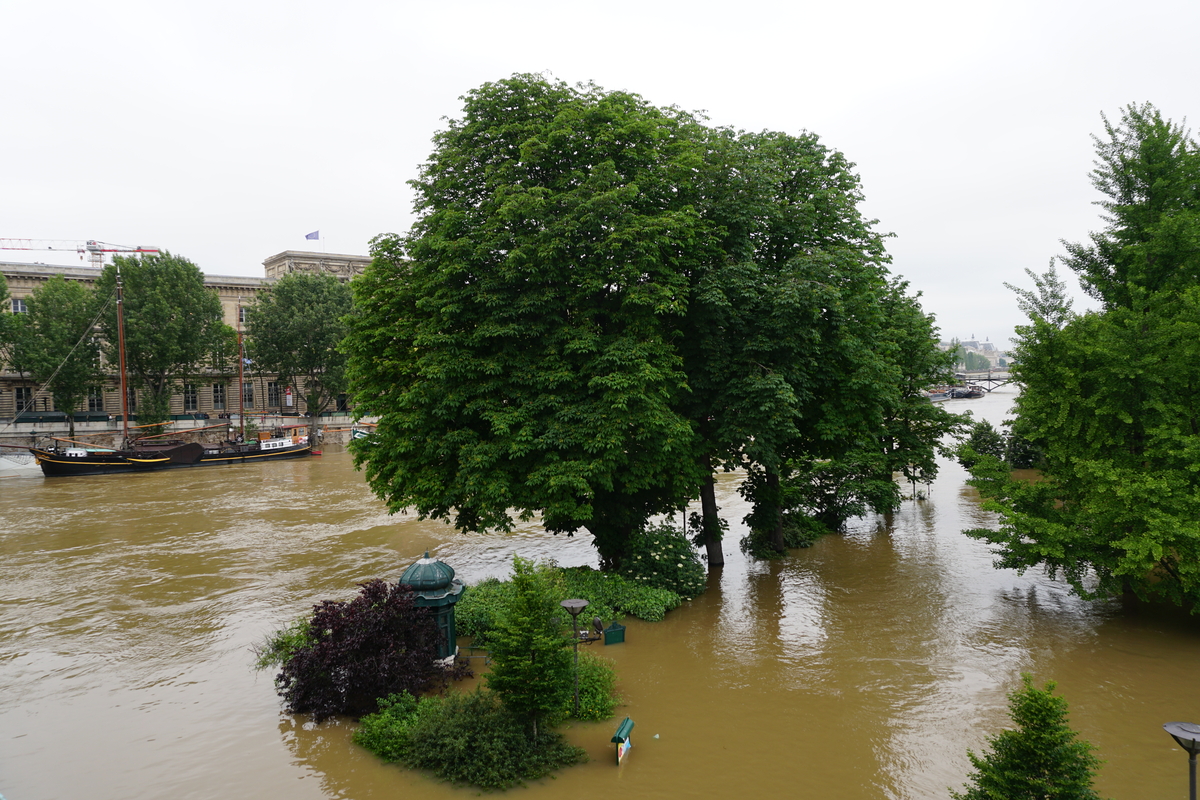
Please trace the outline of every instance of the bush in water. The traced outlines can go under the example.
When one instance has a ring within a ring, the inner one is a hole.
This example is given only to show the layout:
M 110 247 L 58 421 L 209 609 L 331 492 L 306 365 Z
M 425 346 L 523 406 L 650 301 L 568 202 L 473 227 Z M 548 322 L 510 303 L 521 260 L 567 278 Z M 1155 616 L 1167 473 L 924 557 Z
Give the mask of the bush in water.
M 311 713 L 317 722 L 337 714 L 360 713 L 374 709 L 379 698 L 404 691 L 415 696 L 446 684 L 451 677 L 458 677 L 460 672 L 444 670 L 437 663 L 440 633 L 428 610 L 414 606 L 411 587 L 375 579 L 361 585 L 360 594 L 348 602 L 326 600 L 316 606 L 307 627 L 312 641 L 298 644 L 285 659 L 275 684 L 290 713 Z

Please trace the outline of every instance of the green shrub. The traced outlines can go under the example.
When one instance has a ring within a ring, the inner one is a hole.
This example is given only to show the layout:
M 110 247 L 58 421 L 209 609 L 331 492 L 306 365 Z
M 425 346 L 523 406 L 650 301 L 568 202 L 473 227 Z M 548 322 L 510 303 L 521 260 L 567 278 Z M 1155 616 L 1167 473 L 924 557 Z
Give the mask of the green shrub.
M 619 573 L 626 578 L 653 588 L 669 590 L 677 594 L 684 600 L 689 600 L 701 594 L 706 588 L 706 571 L 696 551 L 684 532 L 663 524 L 642 530 L 631 537 Z
M 585 567 L 563 569 L 564 581 L 569 596 L 589 600 L 589 605 L 580 622 L 597 616 L 607 623 L 619 620 L 624 613 L 646 621 L 662 621 L 666 612 L 679 606 L 683 599 L 676 593 L 667 589 L 657 588 L 611 573 L 607 573 Z
M 567 710 L 568 716 L 584 721 L 602 721 L 612 717 L 619 700 L 615 690 L 616 682 L 615 668 L 611 660 L 581 648 L 579 655 L 579 713 L 574 714 L 574 695 Z
M 504 708 L 495 694 L 481 688 L 471 693 L 451 693 L 444 697 L 424 697 L 415 706 L 409 698 L 397 697 L 381 703 L 379 713 L 364 717 L 354 741 L 389 761 L 398 761 L 411 768 L 432 770 L 438 777 L 455 783 L 472 785 L 486 790 L 505 789 L 546 776 L 557 769 L 587 760 L 585 751 L 569 744 L 561 734 L 542 728 L 532 737 L 522 719 Z
M 286 627 L 271 634 L 252 648 L 255 655 L 254 669 L 259 670 L 281 667 L 294 653 L 303 648 L 310 647 L 316 642 L 308 617 L 301 617 Z
M 460 635 L 475 637 L 477 644 L 485 644 L 488 632 L 494 629 L 497 618 L 502 609 L 514 596 L 512 581 L 501 581 L 495 578 L 487 578 L 475 585 L 466 588 L 455 607 L 456 632 Z
M 621 620 L 625 613 L 646 621 L 662 621 L 666 612 L 679 606 L 683 600 L 676 592 L 587 567 L 560 568 L 547 561 L 538 566 L 557 571 L 555 584 L 556 602 L 569 598 L 588 599 L 589 605 L 579 620 L 582 627 L 589 627 L 592 617 L 598 617 L 606 624 Z M 487 646 L 489 634 L 494 628 L 501 610 L 514 596 L 513 582 L 489 578 L 465 590 L 462 598 L 456 606 L 456 628 L 460 634 L 475 637 L 475 645 Z M 563 611 L 564 631 L 570 622 Z
M 359 594 L 347 602 L 327 600 L 315 605 L 308 626 L 310 640 L 288 652 L 275 679 L 277 693 L 284 698 L 288 713 L 311 713 L 317 723 L 334 715 L 359 713 L 376 707 L 378 699 L 401 691 L 417 696 L 470 672 L 460 667 L 444 670 L 436 662 L 442 635 L 428 609 L 416 606 L 411 587 L 376 579 L 360 584 Z M 293 625 L 293 634 L 277 635 L 280 651 L 304 636 L 302 628 Z
M 800 512 L 785 512 L 783 516 L 783 534 L 785 548 L 809 548 L 818 537 L 831 533 L 829 529 L 817 519 Z M 770 531 L 752 528 L 740 541 L 740 547 L 745 554 L 757 559 L 768 559 L 781 557 L 786 554 L 775 551 L 770 541 Z

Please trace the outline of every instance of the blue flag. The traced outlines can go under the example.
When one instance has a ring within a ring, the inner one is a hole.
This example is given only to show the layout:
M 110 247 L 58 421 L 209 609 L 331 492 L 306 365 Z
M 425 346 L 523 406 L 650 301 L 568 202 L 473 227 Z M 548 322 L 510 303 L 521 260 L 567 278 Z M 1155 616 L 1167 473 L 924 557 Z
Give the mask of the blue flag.
M 315 231 L 310 233 L 305 236 L 306 240 L 319 240 L 319 231 Z

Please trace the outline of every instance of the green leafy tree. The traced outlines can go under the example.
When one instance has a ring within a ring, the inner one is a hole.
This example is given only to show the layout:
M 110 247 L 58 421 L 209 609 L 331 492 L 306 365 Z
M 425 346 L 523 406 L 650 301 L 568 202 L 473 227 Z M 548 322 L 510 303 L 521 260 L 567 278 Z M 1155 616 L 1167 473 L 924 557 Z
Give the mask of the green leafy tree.
M 277 374 L 281 384 L 295 385 L 305 399 L 310 419 L 309 440 L 314 442 L 319 417 L 346 388 L 346 356 L 338 349 L 347 332 L 346 316 L 351 312 L 351 289 L 331 274 L 289 273 L 262 293 L 247 315 L 247 327 L 256 368 Z
M 70 437 L 74 438 L 74 414 L 86 399 L 89 389 L 103 378 L 95 332 L 97 310 L 95 292 L 79 281 L 69 281 L 58 274 L 34 290 L 26 302 L 28 311 L 23 323 L 20 363 L 26 373 L 52 395 L 56 408 L 67 415 Z
M 880 441 L 901 404 L 902 367 L 885 306 L 898 287 L 888 282 L 883 238 L 857 210 L 862 196 L 852 164 L 812 134 L 746 133 L 709 128 L 678 110 L 653 108 L 637 96 L 516 76 L 469 93 L 464 118 L 451 123 L 418 181 L 417 224 L 409 237 L 377 237 L 372 267 L 354 284 L 357 314 L 346 344 L 359 411 L 382 418 L 375 437 L 352 445 L 373 489 L 394 509 L 409 507 L 467 529 L 512 527 L 512 509 L 525 519 L 538 512 L 551 531 L 590 530 L 606 569 L 619 569 L 634 535 L 653 515 L 671 512 L 699 494 L 702 502 L 699 536 L 714 567 L 722 560 L 712 471 L 751 463 L 776 483 L 787 458 L 836 459 Z M 870 469 L 878 478 L 893 458 L 877 446 Z
M 953 353 L 938 348 L 938 334 L 933 317 L 923 311 L 919 302 L 919 293 L 910 296 L 906 282 L 895 281 L 880 305 L 887 324 L 876 345 L 885 347 L 892 372 L 887 381 L 874 390 L 884 392 L 882 430 L 877 440 L 885 459 L 880 473 L 888 475 L 897 474 L 912 484 L 931 482 L 938 472 L 938 457 L 950 455 L 949 439 L 958 435 L 966 424 L 966 416 L 949 413 L 942 404 L 929 402 L 926 392 L 927 387 L 949 383 L 953 373 Z M 893 511 L 899 500 L 893 497 L 891 507 L 878 503 L 870 505 L 873 512 Z
M 1149 106 L 1129 106 L 1118 127 L 1104 121 L 1108 139 L 1096 139 L 1099 158 L 1092 180 L 1105 193 L 1108 227 L 1087 245 L 1069 245 L 1066 263 L 1079 273 L 1086 289 L 1104 304 L 1101 311 L 1073 316 L 1048 277 L 1036 298 L 1027 296 L 1030 325 L 1018 327 L 1016 375 L 1024 388 L 1016 403 L 1016 429 L 1042 457 L 1042 478 L 1035 483 L 1013 482 L 997 464 L 982 461 L 974 467 L 974 483 L 1001 517 L 998 529 L 967 532 L 999 545 L 999 564 L 1020 569 L 1040 565 L 1067 578 L 1085 597 L 1131 592 L 1196 607 L 1200 589 L 1200 419 L 1190 399 L 1200 386 L 1200 287 L 1195 280 L 1197 248 L 1180 246 L 1180 236 L 1200 242 L 1200 191 L 1196 144 Z
M 841 475 L 846 493 L 826 495 L 834 507 L 849 509 L 870 494 L 869 505 L 888 507 L 898 495 L 891 478 L 892 461 L 909 462 L 898 453 L 921 438 L 931 451 L 940 433 L 906 424 L 905 418 L 950 419 L 944 412 L 924 413 L 906 401 L 906 372 L 917 364 L 925 382 L 942 369 L 925 370 L 931 359 L 940 361 L 933 337 L 916 332 L 929 324 L 914 298 L 905 297 L 905 284 L 888 282 L 884 239 L 860 213 L 861 187 L 849 161 L 809 132 L 796 136 L 775 132 L 739 134 L 721 130 L 709 133 L 707 183 L 701 183 L 701 205 L 718 238 L 718 249 L 693 276 L 693 296 L 681 345 L 692 391 L 683 401 L 700 436 L 704 463 L 710 468 L 748 466 L 757 477 L 745 487 L 777 553 L 784 549 L 786 507 L 778 504 L 787 493 L 780 483 L 818 463 Z M 710 482 L 702 488 L 702 535 L 712 565 L 719 553 L 714 544 L 720 528 Z
M 96 290 L 100 298 L 114 294 L 118 268 L 124 285 L 124 322 L 126 363 L 131 385 L 138 390 L 140 405 L 137 411 L 140 421 L 149 425 L 169 420 L 171 396 L 189 379 L 211 365 L 212 355 L 229 328 L 222 323 L 222 305 L 215 291 L 205 286 L 203 274 L 191 260 L 165 252 L 135 257 L 115 256 L 113 264 L 106 266 L 97 281 Z M 117 309 L 112 305 L 101 320 L 107 361 L 115 366 L 118 362 Z
M 1003 461 L 1006 455 L 1005 437 L 987 420 L 980 420 L 972 425 L 967 440 L 957 449 L 957 459 L 962 466 L 969 469 L 978 461 L 980 456 L 987 455 Z
M 1125 106 L 1119 123 L 1114 125 L 1102 114 L 1105 136 L 1093 136 L 1097 157 L 1091 177 L 1093 185 L 1107 198 L 1098 204 L 1104 209 L 1105 230 L 1092 233 L 1088 243 L 1066 243 L 1066 264 L 1080 275 L 1084 290 L 1104 304 L 1105 308 L 1140 306 L 1151 295 L 1161 291 L 1185 289 L 1200 283 L 1200 152 L 1195 141 L 1183 127 L 1164 118 L 1156 107 L 1146 103 Z
M 500 696 L 505 706 L 525 720 L 537 738 L 539 722 L 560 714 L 573 694 L 573 659 L 568 646 L 571 640 L 563 635 L 563 620 L 567 613 L 558 605 L 559 594 L 554 585 L 556 570 L 551 567 L 540 567 L 530 560 L 513 556 L 513 589 L 507 603 L 500 608 L 495 628 L 488 638 L 489 654 L 492 666 L 486 677 L 488 687 Z
M 1022 674 L 1023 689 L 1009 693 L 1009 715 L 1018 728 L 1004 731 L 988 740 L 991 752 L 981 756 L 970 751 L 969 758 L 974 768 L 964 792 L 950 792 L 956 800 L 1100 800 L 1092 786 L 1095 774 L 1102 762 L 1094 754 L 1094 745 L 1079 739 L 1067 723 L 1067 700 L 1053 694 L 1054 682 L 1047 683 L 1044 689 L 1035 688 L 1029 675 Z
M 686 311 L 687 271 L 706 228 L 680 189 L 701 157 L 687 120 L 652 107 L 636 96 L 516 75 L 469 92 L 463 116 L 435 138 L 436 150 L 416 181 L 418 221 L 409 237 L 380 236 L 373 243 L 373 264 L 354 284 L 356 313 L 347 343 L 350 382 L 360 413 L 380 416 L 375 436 L 354 442 L 356 462 L 392 511 L 412 506 L 423 516 L 450 519 L 461 529 L 511 529 L 513 510 L 526 519 L 538 511 L 550 531 L 590 530 L 606 566 L 618 566 L 626 539 L 652 515 L 679 508 L 705 473 L 694 457 L 692 426 L 674 407 L 687 382 L 674 343 L 677 319 Z

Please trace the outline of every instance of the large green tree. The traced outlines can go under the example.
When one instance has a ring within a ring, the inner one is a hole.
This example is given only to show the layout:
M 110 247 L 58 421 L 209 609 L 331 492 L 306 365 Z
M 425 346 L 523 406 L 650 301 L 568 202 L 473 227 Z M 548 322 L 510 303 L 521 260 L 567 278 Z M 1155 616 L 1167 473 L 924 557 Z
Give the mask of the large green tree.
M 999 529 L 969 532 L 999 545 L 1000 564 L 1019 569 L 1040 565 L 1067 578 L 1084 595 L 1112 595 L 1127 591 L 1193 606 L 1200 597 L 1200 418 L 1192 400 L 1200 385 L 1200 154 L 1195 142 L 1148 105 L 1127 106 L 1118 125 L 1105 121 L 1106 138 L 1097 138 L 1098 159 L 1092 182 L 1104 193 L 1107 226 L 1086 245 L 1068 245 L 1067 265 L 1079 273 L 1084 287 L 1103 304 L 1100 310 L 1074 316 L 1052 272 L 1020 296 L 1031 321 L 1018 329 L 1016 374 L 1023 387 L 1016 406 L 1021 433 L 1043 456 L 1041 480 L 1034 483 L 1012 482 L 1001 465 L 985 457 L 974 467 L 975 483 L 1001 515 Z
M 94 290 L 78 281 L 69 281 L 60 275 L 52 277 L 34 290 L 27 300 L 27 311 L 20 343 L 20 362 L 23 370 L 46 391 L 52 395 L 56 409 L 67 414 L 70 438 L 74 438 L 74 413 L 82 406 L 90 389 L 103 380 L 96 329 L 98 307 Z
M 418 221 L 409 237 L 377 237 L 372 266 L 355 283 L 356 314 L 348 342 L 351 382 L 360 413 L 380 415 L 376 436 L 356 442 L 356 463 L 365 466 L 369 483 L 394 511 L 410 505 L 423 515 L 453 519 L 458 528 L 510 528 L 510 509 L 526 517 L 538 511 L 549 530 L 570 532 L 586 526 L 608 566 L 616 566 L 626 538 L 652 514 L 678 508 L 704 474 L 694 456 L 694 431 L 675 405 L 687 382 L 674 343 L 678 318 L 686 311 L 686 271 L 706 228 L 679 191 L 700 159 L 686 120 L 651 107 L 636 96 L 568 86 L 531 76 L 516 76 L 469 92 L 463 117 L 437 136 L 435 152 L 416 182 Z
M 749 467 L 750 477 L 743 490 L 755 505 L 752 525 L 763 526 L 774 550 L 784 550 L 783 528 L 791 497 L 807 496 L 819 502 L 808 510 L 836 528 L 848 515 L 892 508 L 900 497 L 891 473 L 930 462 L 937 439 L 948 430 L 954 417 L 922 400 L 921 389 L 945 374 L 945 362 L 937 353 L 931 324 L 903 283 L 889 282 L 884 238 L 859 211 L 863 193 L 852 163 L 808 132 L 797 136 L 775 132 L 748 134 L 717 130 L 709 136 L 710 185 L 703 185 L 700 204 L 719 237 L 719 251 L 698 271 L 682 344 L 692 393 L 685 400 L 701 438 L 706 462 L 728 468 Z M 705 495 L 703 532 L 711 564 L 719 552 L 713 544 L 715 505 Z
M 310 441 L 315 441 L 319 417 L 346 389 L 346 356 L 338 349 L 347 332 L 346 316 L 351 312 L 351 291 L 348 285 L 329 274 L 291 273 L 283 277 L 260 295 L 247 315 L 248 348 L 257 369 L 276 373 L 281 384 L 294 385 L 305 399 L 310 420 Z
M 115 256 L 113 264 L 106 266 L 96 283 L 98 296 L 107 297 L 115 291 L 118 270 L 123 281 L 125 350 L 128 378 L 140 397 L 139 420 L 147 425 L 169 420 L 171 396 L 188 379 L 194 377 L 212 366 L 213 355 L 228 338 L 228 326 L 223 323 L 222 305 L 215 291 L 205 286 L 203 273 L 188 259 L 165 252 L 135 257 Z M 117 318 L 115 304 L 103 316 L 101 322 L 108 363 L 118 364 Z
M 891 457 L 880 441 L 902 404 L 903 367 L 886 309 L 898 288 L 888 283 L 883 239 L 857 209 L 862 196 L 850 162 L 810 134 L 746 133 L 709 128 L 684 113 L 651 107 L 637 96 L 516 76 L 469 93 L 464 116 L 437 137 L 437 150 L 417 181 L 419 221 L 409 237 L 379 236 L 371 268 L 355 284 L 357 314 L 347 345 L 359 411 L 381 416 L 377 435 L 354 446 L 372 487 L 396 509 L 408 506 L 467 528 L 509 528 L 511 512 L 540 515 L 549 530 L 590 530 L 606 567 L 618 567 L 628 540 L 652 515 L 671 511 L 700 494 L 702 501 L 701 531 L 712 565 L 720 564 L 720 529 L 712 484 L 713 469 L 750 466 L 776 482 L 786 459 L 847 457 L 889 481 Z

